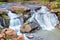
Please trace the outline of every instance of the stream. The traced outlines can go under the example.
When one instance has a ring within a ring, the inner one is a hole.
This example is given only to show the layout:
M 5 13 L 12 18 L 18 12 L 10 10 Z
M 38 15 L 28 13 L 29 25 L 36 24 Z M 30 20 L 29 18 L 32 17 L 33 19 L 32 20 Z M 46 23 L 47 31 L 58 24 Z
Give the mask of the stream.
M 32 5 L 30 5 L 26 3 L 27 4 L 23 4 L 25 6 L 30 8 L 31 10 L 31 16 L 27 21 L 31 22 L 35 20 L 34 19 L 36 20 L 42 29 L 43 30 L 38 30 L 37 32 L 31 33 L 29 33 L 35 35 L 33 36 L 38 38 L 29 39 L 25 36 L 28 35 L 30 35 L 28 33 L 24 34 L 25 40 L 60 40 L 60 30 L 54 27 L 58 24 L 59 24 L 58 17 L 54 14 L 52 14 L 46 6 L 41 6 L 41 9 L 40 9 L 36 11 L 35 12 L 35 8 L 31 7 L 35 5 L 36 7 L 37 5 L 40 6 L 38 4 L 34 5 L 36 4 Z M 7 10 L 8 12 L 8 16 L 10 20 L 10 23 L 9 28 L 10 28 L 14 29 L 17 33 L 17 35 L 21 35 L 21 32 L 19 31 L 21 26 L 23 25 L 23 17 L 21 17 L 16 14 L 11 12 L 12 11 Z M 18 6 L 23 5 L 20 3 L 14 3 L 16 4 L 12 3 L 10 3 L 6 4 L 4 6 L 4 4 L 0 6 L 0 8 L 6 9 L 7 7 L 12 6 Z M 17 4 L 18 4 L 19 5 L 17 5 Z M 51 13 L 51 14 L 50 15 L 50 13 Z M 49 25 L 48 26 L 48 24 L 49 24 Z M 39 39 L 40 38 L 42 39 Z

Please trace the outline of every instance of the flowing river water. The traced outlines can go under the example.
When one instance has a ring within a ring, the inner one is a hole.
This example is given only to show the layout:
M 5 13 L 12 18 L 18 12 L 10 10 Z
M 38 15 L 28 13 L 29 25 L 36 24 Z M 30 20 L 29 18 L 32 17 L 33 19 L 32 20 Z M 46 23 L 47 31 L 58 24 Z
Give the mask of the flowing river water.
M 42 9 L 37 11 L 37 13 L 34 9 L 33 12 L 34 14 L 31 16 L 33 17 L 28 20 L 29 22 L 33 21 L 34 17 L 36 19 L 38 23 L 42 28 L 44 30 L 40 30 L 34 33 L 32 33 L 34 36 L 35 37 L 35 36 L 41 38 L 42 38 L 42 40 L 60 40 L 60 30 L 54 27 L 55 26 L 59 23 L 59 22 L 56 15 L 54 14 L 50 14 L 50 11 L 45 10 L 48 8 L 44 9 L 44 6 L 42 6 Z M 20 26 L 24 25 L 23 24 L 23 19 L 24 18 L 20 17 L 14 13 L 13 13 L 10 11 L 8 11 L 8 16 L 10 19 L 10 23 L 9 27 L 15 30 L 19 36 L 21 33 L 19 31 Z M 10 6 L 13 6 L 10 4 L 8 5 L 6 5 L 0 6 L 1 8 L 5 9 Z M 25 40 L 29 40 L 28 37 L 27 39 L 25 34 L 24 33 L 25 37 Z M 36 38 L 33 40 L 41 40 L 39 39 Z M 49 17 L 47 17 L 48 14 Z M 20 4 L 19 3 L 19 5 L 20 5 Z M 40 14 L 39 15 L 39 13 L 40 13 Z M 45 13 L 46 13 L 46 14 L 45 15 Z M 42 16 L 41 17 L 41 15 L 42 15 Z M 51 18 L 51 16 L 52 16 L 52 17 Z M 39 19 L 39 17 L 40 17 L 40 18 Z M 44 20 L 43 21 L 43 19 L 44 19 Z M 52 19 L 53 19 L 53 20 L 52 21 Z M 49 25 L 48 26 L 48 24 L 49 24 Z M 31 40 L 32 40 L 32 39 L 31 38 Z

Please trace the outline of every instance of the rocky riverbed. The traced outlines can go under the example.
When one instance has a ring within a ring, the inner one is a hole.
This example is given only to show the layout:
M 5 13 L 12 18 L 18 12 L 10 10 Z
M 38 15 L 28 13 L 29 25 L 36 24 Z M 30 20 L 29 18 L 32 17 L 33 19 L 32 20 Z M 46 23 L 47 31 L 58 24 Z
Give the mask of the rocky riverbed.
M 7 27 L 5 26 L 5 21 L 3 20 L 4 17 L 7 18 L 6 20 L 8 19 L 8 21 L 10 21 L 11 20 L 12 22 L 11 23 L 13 22 L 14 24 L 10 24 L 13 25 L 19 22 L 16 22 L 17 20 L 15 19 L 20 18 L 18 16 L 20 16 L 20 17 L 23 16 L 24 19 L 24 25 L 22 26 L 23 27 L 23 30 L 24 32 L 28 32 L 28 33 L 22 33 L 25 34 L 25 37 L 29 38 L 27 40 L 60 40 L 60 25 L 56 27 L 56 28 L 50 31 L 47 31 L 47 30 L 43 30 L 40 28 L 38 23 L 36 25 L 38 24 L 38 26 L 39 28 L 36 29 L 36 30 L 34 30 L 37 26 L 35 28 L 33 27 L 34 25 L 32 25 L 32 27 L 30 26 L 30 24 L 27 22 L 27 24 L 25 23 L 28 18 L 32 16 L 30 15 L 30 11 L 34 9 L 37 12 L 37 10 L 39 10 L 41 5 L 40 4 L 30 4 L 30 3 L 8 3 L 8 4 L 4 4 L 0 6 L 1 10 L 0 10 L 1 12 L 0 12 L 0 15 L 2 15 L 3 17 L 1 17 L 1 19 L 0 19 L 2 22 L 0 22 L 0 23 L 4 23 L 4 27 Z M 6 9 L 9 10 L 10 14 L 12 15 L 12 18 L 10 20 L 8 16 L 10 16 L 11 17 L 10 15 L 7 14 L 8 12 L 6 11 Z M 8 32 L 7 32 L 9 34 L 9 31 L 11 33 L 11 32 L 13 33 L 12 31 L 9 30 L 9 29 L 7 30 Z M 54 11 L 49 11 L 53 13 L 59 13 Z M 59 19 L 60 18 L 60 15 L 57 15 Z M 32 24 L 37 23 L 35 22 L 36 20 L 34 20 L 34 22 Z M 22 36 L 22 40 L 24 40 L 24 37 Z M 7 23 L 6 25 L 10 23 L 6 21 Z M 19 40 L 20 39 L 20 37 L 16 39 Z M 12 19 L 14 19 L 14 21 L 12 21 Z M 17 27 L 17 26 L 13 26 L 13 27 Z M 17 17 L 17 18 L 14 18 L 14 17 Z M 14 32 L 17 31 L 15 30 Z M 22 9 L 23 11 L 21 11 Z M 7 17 L 5 17 L 6 15 Z M 10 25 L 8 25 L 9 27 Z M 13 34 L 12 36 L 14 36 Z M 22 13 L 24 13 L 22 14 Z M 16 14 L 18 14 L 16 15 Z M 13 16 L 13 15 L 15 15 Z M 17 16 L 17 15 L 19 15 Z M 26 16 L 26 15 L 28 15 Z M 18 21 L 20 21 L 18 20 Z M 5 31 L 7 31 L 5 30 Z M 32 31 L 30 32 L 30 31 Z M 17 4 L 18 4 L 18 5 Z M 11 12 L 10 11 L 11 11 Z M 34 12 L 34 11 L 33 11 Z M 4 15 L 3 14 L 4 14 Z M 13 14 L 13 15 L 12 14 Z M 8 17 L 8 18 L 7 18 Z M 60 21 L 60 20 L 59 20 Z M 18 24 L 17 24 L 18 25 Z M 20 24 L 19 24 L 20 25 Z M 49 25 L 48 25 L 49 26 Z M 59 28 L 59 29 L 58 28 Z M 33 29 L 33 30 L 32 29 Z M 20 30 L 19 30 L 20 31 Z M 33 31 L 34 30 L 34 31 Z M 4 33 L 5 33 L 5 32 Z M 11 35 L 10 35 L 11 36 Z
M 51 31 L 46 31 L 40 30 L 34 33 L 28 33 L 28 35 L 31 35 L 35 36 L 31 39 L 29 40 L 60 40 L 60 30 L 59 29 L 55 29 Z

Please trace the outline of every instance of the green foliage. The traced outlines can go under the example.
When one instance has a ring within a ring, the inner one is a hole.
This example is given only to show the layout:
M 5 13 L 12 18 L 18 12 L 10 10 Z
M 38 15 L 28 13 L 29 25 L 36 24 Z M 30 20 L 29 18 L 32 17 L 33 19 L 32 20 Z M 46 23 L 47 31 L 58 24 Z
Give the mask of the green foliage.
M 4 12 L 0 15 L 5 19 L 9 19 L 5 12 Z
M 6 37 L 6 40 L 11 40 L 11 38 L 10 37 Z
M 21 2 L 28 1 L 32 1 L 30 0 L 20 0 Z
M 57 0 L 55 1 L 60 3 L 60 0 Z
M 55 3 L 51 5 L 50 8 L 53 9 L 54 9 L 58 7 L 57 4 L 56 5 Z
M 60 3 L 58 3 L 57 6 L 57 8 L 60 8 Z
M 5 2 L 0 2 L 0 5 L 5 4 L 7 3 Z
M 5 19 L 9 19 L 8 16 L 4 15 L 1 16 Z
M 2 30 L 0 27 L 0 32 L 1 34 Z
M 16 12 L 17 14 L 21 14 L 25 11 L 23 10 L 17 10 Z
M 43 0 L 39 3 L 41 4 L 45 4 L 50 1 L 48 0 Z

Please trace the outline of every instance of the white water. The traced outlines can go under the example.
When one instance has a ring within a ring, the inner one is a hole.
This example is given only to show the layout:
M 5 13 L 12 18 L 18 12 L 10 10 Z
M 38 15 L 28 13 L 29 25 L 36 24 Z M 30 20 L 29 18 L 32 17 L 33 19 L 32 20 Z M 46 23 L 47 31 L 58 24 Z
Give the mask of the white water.
M 50 13 L 49 9 L 45 6 L 41 6 L 42 8 L 36 12 L 35 10 L 32 10 L 33 14 L 34 15 L 30 16 L 32 17 L 27 20 L 30 22 L 34 21 L 34 18 L 42 28 L 44 30 L 52 31 L 50 30 L 55 29 L 55 27 L 59 22 L 57 17 L 54 13 Z M 17 35 L 21 35 L 20 28 L 23 24 L 23 17 L 20 17 L 14 13 L 13 13 L 10 11 L 8 11 L 8 15 L 10 19 L 10 23 L 9 28 L 14 29 L 17 33 Z M 28 39 L 25 35 L 24 33 L 25 40 L 29 40 Z
M 41 6 L 41 9 L 36 12 L 35 10 L 31 11 L 34 13 L 31 18 L 28 19 L 29 23 L 30 22 L 34 21 L 35 18 L 36 20 L 42 28 L 44 30 L 52 31 L 50 30 L 55 29 L 55 26 L 59 23 L 58 18 L 55 14 L 50 12 L 48 8 L 45 6 Z
M 10 19 L 10 23 L 9 28 L 13 29 L 14 30 L 15 30 L 18 36 L 21 35 L 20 28 L 23 24 L 23 18 L 22 17 L 18 18 L 19 16 L 14 13 L 13 13 L 10 11 L 8 11 L 8 15 Z M 24 36 L 25 40 L 29 40 L 25 35 L 24 33 Z
M 8 15 L 10 19 L 10 23 L 9 28 L 14 29 L 17 33 L 19 36 L 21 34 L 19 30 L 20 30 L 20 25 L 21 27 L 23 22 L 21 18 L 20 19 L 18 18 L 19 16 L 14 13 L 13 14 L 10 10 L 8 13 Z

